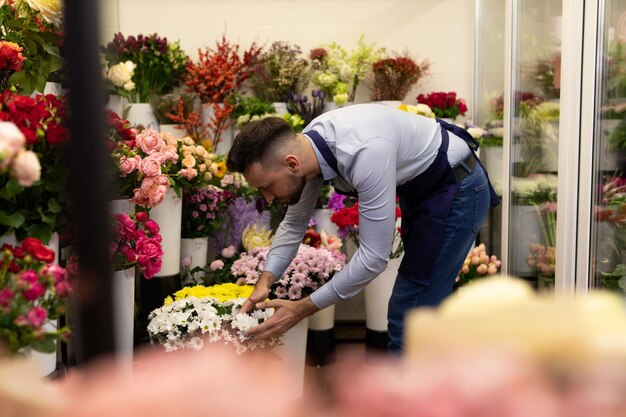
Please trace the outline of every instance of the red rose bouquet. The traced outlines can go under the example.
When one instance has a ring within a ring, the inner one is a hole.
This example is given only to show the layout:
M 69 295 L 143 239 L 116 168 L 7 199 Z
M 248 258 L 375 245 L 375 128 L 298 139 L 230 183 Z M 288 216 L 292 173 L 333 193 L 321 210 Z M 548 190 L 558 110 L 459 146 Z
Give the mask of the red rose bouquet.
M 6 345 L 10 352 L 15 352 L 26 346 L 42 352 L 54 352 L 56 339 L 67 339 L 70 330 L 66 327 L 51 331 L 46 331 L 43 324 L 56 319 L 64 310 L 65 300 L 71 291 L 67 270 L 53 263 L 56 253 L 44 246 L 40 240 L 26 237 L 19 248 L 4 244 L 0 250 L 0 344 Z
M 68 221 L 67 217 L 66 182 L 69 172 L 64 158 L 65 144 L 68 139 L 68 131 L 65 126 L 67 119 L 67 112 L 64 100 L 51 95 L 38 95 L 33 98 L 19 95 L 6 91 L 0 94 L 0 121 L 11 122 L 19 129 L 19 133 L 12 129 L 4 129 L 0 136 L 0 145 L 6 154 L 0 163 L 0 175 L 3 185 L 0 191 L 0 235 L 14 231 L 19 242 L 26 236 L 36 237 L 47 244 L 52 233 L 63 230 Z M 23 149 L 17 147 L 17 143 L 23 143 Z M 6 169 L 10 163 L 11 169 Z
M 420 94 L 417 98 L 417 102 L 428 105 L 435 114 L 437 118 L 447 118 L 454 119 L 459 115 L 464 115 L 468 110 L 464 99 L 458 98 L 455 92 L 433 92 L 426 95 Z

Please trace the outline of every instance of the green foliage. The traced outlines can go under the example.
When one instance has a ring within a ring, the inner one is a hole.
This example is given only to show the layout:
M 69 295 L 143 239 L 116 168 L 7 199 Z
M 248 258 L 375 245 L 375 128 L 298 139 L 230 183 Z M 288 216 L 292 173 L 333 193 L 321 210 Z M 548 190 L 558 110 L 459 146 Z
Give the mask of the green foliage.
M 6 1 L 0 8 L 0 31 L 3 41 L 14 42 L 23 48 L 22 54 L 26 59 L 23 64 L 21 71 L 13 73 L 6 79 L 0 75 L 0 87 L 1 91 L 14 85 L 18 92 L 24 95 L 29 95 L 36 90 L 42 93 L 49 78 L 62 67 L 63 62 L 57 45 L 61 42 L 61 36 L 53 25 L 46 23 L 38 12 L 30 8 L 26 2 L 14 3 L 13 7 Z

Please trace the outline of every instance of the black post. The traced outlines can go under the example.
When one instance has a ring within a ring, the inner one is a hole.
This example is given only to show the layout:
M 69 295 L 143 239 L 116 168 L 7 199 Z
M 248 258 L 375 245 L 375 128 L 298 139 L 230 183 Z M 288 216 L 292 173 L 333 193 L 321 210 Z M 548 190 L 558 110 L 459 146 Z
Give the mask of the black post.
M 65 19 L 70 112 L 70 127 L 69 164 L 70 168 L 69 195 L 72 206 L 73 223 L 80 264 L 80 272 L 75 310 L 74 336 L 76 344 L 76 358 L 79 365 L 101 356 L 112 353 L 114 349 L 114 339 L 112 309 L 111 266 L 108 257 L 109 229 L 108 220 L 109 185 L 107 181 L 107 151 L 105 147 L 105 115 L 102 100 L 104 95 L 99 56 L 99 26 L 98 0 L 65 0 Z

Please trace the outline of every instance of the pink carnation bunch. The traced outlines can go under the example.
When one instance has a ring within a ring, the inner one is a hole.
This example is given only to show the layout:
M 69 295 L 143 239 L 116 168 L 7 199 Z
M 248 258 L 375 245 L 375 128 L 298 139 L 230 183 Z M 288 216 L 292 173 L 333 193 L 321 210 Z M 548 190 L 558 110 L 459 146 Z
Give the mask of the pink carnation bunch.
M 334 274 L 342 269 L 345 264 L 345 255 L 336 251 L 332 251 L 322 248 L 316 248 L 302 243 L 296 255 L 282 276 L 277 280 L 272 289 L 272 295 L 276 298 L 297 300 L 309 295 L 330 280 Z M 235 278 L 242 278 L 245 284 L 255 285 L 263 269 L 269 248 L 258 248 L 248 252 L 242 253 L 240 258 L 234 262 L 231 271 Z
M 160 234 L 160 228 L 156 222 L 148 218 L 148 212 L 139 212 L 134 215 L 122 214 L 116 214 L 115 238 L 110 247 L 110 251 L 116 271 L 136 267 L 148 280 L 161 270 L 163 253 L 162 246 L 162 238 Z

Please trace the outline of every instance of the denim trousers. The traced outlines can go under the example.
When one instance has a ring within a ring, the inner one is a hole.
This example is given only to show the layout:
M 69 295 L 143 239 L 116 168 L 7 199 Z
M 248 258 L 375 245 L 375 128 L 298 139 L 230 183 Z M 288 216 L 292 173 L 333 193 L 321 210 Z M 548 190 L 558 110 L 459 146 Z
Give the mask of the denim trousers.
M 474 243 L 480 227 L 488 212 L 490 204 L 490 194 L 487 178 L 481 166 L 477 164 L 471 173 L 460 181 L 451 205 L 442 244 L 433 269 L 430 285 L 423 285 L 409 280 L 398 274 L 389 302 L 388 313 L 389 352 L 399 353 L 403 351 L 404 320 L 407 313 L 412 309 L 419 307 L 435 307 L 452 292 L 454 280 L 458 274 L 467 255 Z

